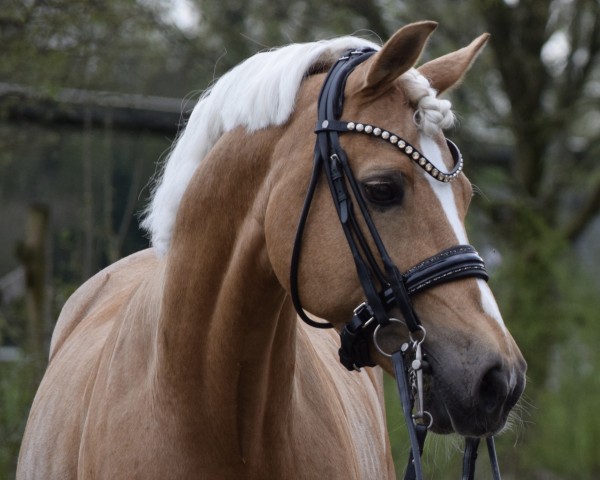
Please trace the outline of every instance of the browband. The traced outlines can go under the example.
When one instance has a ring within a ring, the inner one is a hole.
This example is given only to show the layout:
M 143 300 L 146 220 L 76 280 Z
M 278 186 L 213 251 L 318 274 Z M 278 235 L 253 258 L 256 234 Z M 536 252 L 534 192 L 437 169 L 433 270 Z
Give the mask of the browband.
M 324 120 L 316 126 L 315 133 L 331 131 L 340 132 L 353 132 L 366 134 L 383 140 L 396 147 L 418 165 L 429 175 L 435 179 L 447 183 L 455 179 L 462 171 L 464 162 L 460 151 L 456 145 L 451 141 L 446 139 L 447 144 L 454 160 L 454 168 L 449 172 L 443 172 L 439 170 L 414 146 L 400 136 L 389 131 L 373 125 L 351 122 Z

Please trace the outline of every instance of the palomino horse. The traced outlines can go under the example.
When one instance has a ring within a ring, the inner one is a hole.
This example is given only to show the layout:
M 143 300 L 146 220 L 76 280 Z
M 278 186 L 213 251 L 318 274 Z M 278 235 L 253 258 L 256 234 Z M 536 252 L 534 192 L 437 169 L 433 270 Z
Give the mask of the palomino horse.
M 335 330 L 313 329 L 299 322 L 293 305 L 290 273 L 298 221 L 310 180 L 318 95 L 328 71 L 345 52 L 369 49 L 379 50 L 352 70 L 342 86 L 344 101 L 342 118 L 363 121 L 355 130 L 372 135 L 338 134 L 369 215 L 399 272 L 467 240 L 463 223 L 472 193 L 456 148 L 447 143 L 441 131 L 454 121 L 448 102 L 435 96 L 458 83 L 487 39 L 484 35 L 465 48 L 413 69 L 435 23 L 423 22 L 402 27 L 382 48 L 354 37 L 290 46 L 253 56 L 224 76 L 198 104 L 170 156 L 143 225 L 151 232 L 154 248 L 134 254 L 101 271 L 81 287 L 65 305 L 53 335 L 49 365 L 33 403 L 19 458 L 18 478 L 289 479 L 293 478 L 370 479 L 394 478 L 382 398 L 381 368 L 349 372 L 340 365 L 337 355 L 340 333 L 365 294 L 325 179 L 316 183 L 302 238 L 296 285 L 305 310 L 334 324 Z M 412 306 L 428 336 L 422 346 L 429 366 L 425 373 L 424 405 L 433 419 L 432 431 L 484 438 L 501 430 L 524 385 L 525 362 L 504 324 L 487 284 L 474 274 L 412 294 Z M 407 339 L 407 329 L 397 322 L 378 331 L 379 352 L 370 338 L 370 356 L 384 371 L 393 371 L 387 355 Z M 422 154 L 423 164 L 415 160 L 413 149 Z M 374 248 L 371 237 L 361 249 Z

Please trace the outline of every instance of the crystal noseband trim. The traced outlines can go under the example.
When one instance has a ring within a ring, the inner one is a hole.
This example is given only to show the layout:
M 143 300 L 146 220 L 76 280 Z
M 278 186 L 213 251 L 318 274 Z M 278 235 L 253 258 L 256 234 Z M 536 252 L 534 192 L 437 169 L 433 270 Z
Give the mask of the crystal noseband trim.
M 461 152 L 453 142 L 447 139 L 446 141 L 450 150 L 455 163 L 454 168 L 449 172 L 443 172 L 439 170 L 416 148 L 400 136 L 389 131 L 372 125 L 352 122 L 334 121 L 325 120 L 317 127 L 316 132 L 325 131 L 350 132 L 356 132 L 380 138 L 395 146 L 405 154 L 429 175 L 436 180 L 447 183 L 453 181 L 461 172 L 463 168 L 463 160 Z

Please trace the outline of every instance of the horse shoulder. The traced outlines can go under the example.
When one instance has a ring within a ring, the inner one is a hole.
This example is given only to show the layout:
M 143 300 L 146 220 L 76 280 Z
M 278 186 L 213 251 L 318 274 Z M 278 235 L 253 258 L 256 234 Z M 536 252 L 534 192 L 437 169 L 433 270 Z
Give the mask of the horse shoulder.
M 47 478 L 75 478 L 77 473 L 82 441 L 88 420 L 88 409 L 96 387 L 98 372 L 104 351 L 110 348 L 110 339 L 119 328 L 127 301 L 157 266 L 158 260 L 152 251 L 144 251 L 126 258 L 108 267 L 91 278 L 72 295 L 63 308 L 53 335 L 49 364 L 32 406 L 20 453 L 17 478 L 34 478 L 43 471 Z
M 149 268 L 153 268 L 158 260 L 155 253 L 152 249 L 146 249 L 124 258 L 102 270 L 88 280 L 75 291 L 63 306 L 53 333 L 50 348 L 50 361 L 62 346 L 65 341 L 82 321 L 96 310 L 110 304 L 115 294 L 129 288 L 143 279 L 142 271 Z
M 335 448 L 334 457 L 340 462 L 349 465 L 354 464 L 355 478 L 395 478 L 394 468 L 386 425 L 382 370 L 378 367 L 364 369 L 360 372 L 349 372 L 341 364 L 338 357 L 339 335 L 333 330 L 326 331 L 313 329 L 299 321 L 298 332 L 298 377 L 306 379 L 301 383 L 305 394 L 315 399 L 323 398 L 321 405 L 312 405 L 312 411 L 302 413 L 303 420 L 309 425 L 308 418 L 326 414 L 327 419 L 319 418 L 314 421 L 312 427 L 316 433 L 328 422 L 336 423 L 328 427 L 330 431 L 336 430 L 341 437 L 331 439 L 334 444 L 330 446 Z M 349 458 L 343 459 L 339 457 L 343 452 Z M 341 448 L 341 443 L 345 443 L 347 448 Z

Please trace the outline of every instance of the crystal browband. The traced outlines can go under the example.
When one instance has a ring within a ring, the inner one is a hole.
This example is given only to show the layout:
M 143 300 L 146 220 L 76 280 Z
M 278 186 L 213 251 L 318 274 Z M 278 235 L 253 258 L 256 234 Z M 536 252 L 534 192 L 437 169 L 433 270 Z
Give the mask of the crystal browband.
M 454 161 L 454 168 L 449 172 L 443 172 L 436 168 L 421 152 L 408 142 L 397 135 L 384 129 L 372 125 L 352 122 L 324 120 L 321 124 L 317 126 L 316 132 L 325 131 L 352 132 L 356 132 L 380 138 L 395 146 L 412 160 L 428 174 L 435 179 L 439 181 L 448 183 L 455 179 L 461 172 L 463 168 L 463 159 L 459 149 L 453 142 L 447 139 L 446 140 Z

